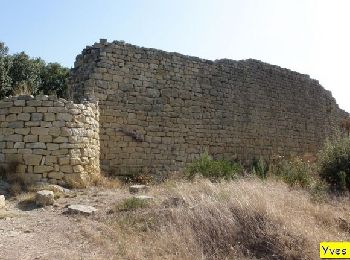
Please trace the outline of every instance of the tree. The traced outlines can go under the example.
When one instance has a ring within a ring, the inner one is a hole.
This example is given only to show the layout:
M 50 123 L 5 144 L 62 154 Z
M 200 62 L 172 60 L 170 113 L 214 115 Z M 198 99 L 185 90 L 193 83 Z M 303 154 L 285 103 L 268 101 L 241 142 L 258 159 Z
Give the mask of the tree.
M 11 58 L 8 54 L 8 47 L 2 42 L 0 42 L 0 97 L 2 97 L 9 94 L 11 90 L 12 80 L 9 74 L 9 72 L 12 66 L 12 62 Z
M 37 94 L 40 92 L 44 94 L 56 94 L 60 97 L 65 97 L 66 95 L 68 85 L 67 82 L 69 74 L 69 69 L 64 67 L 57 63 L 51 63 L 47 64 L 40 58 L 31 58 L 24 52 L 17 53 L 12 55 L 8 55 L 8 47 L 2 42 L 0 42 L 0 98 L 10 95 L 27 94 Z
M 39 90 L 45 94 L 53 94 L 53 93 L 57 94 L 57 96 L 61 97 L 65 97 L 66 95 L 67 90 L 68 86 L 67 81 L 69 74 L 69 69 L 61 66 L 60 64 L 56 63 L 48 63 L 44 68 L 41 73 L 41 85 L 39 89 Z
M 12 80 L 12 94 L 37 94 L 41 85 L 41 80 L 40 75 L 45 66 L 45 62 L 40 58 L 32 59 L 26 54 L 23 52 L 12 55 L 12 66 L 10 69 L 9 74 Z

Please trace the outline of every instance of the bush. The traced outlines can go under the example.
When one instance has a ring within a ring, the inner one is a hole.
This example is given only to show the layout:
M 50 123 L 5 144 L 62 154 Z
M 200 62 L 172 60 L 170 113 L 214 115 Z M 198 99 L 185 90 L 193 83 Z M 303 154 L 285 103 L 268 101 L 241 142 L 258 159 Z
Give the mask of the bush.
M 148 206 L 149 204 L 150 203 L 146 200 L 140 199 L 141 198 L 131 197 L 133 198 L 128 198 L 126 199 L 120 204 L 115 207 L 116 211 L 126 211 L 135 210 L 140 208 L 144 208 Z
M 252 173 L 262 179 L 265 179 L 267 177 L 268 169 L 269 171 L 269 166 L 266 161 L 262 158 L 257 159 L 259 160 L 255 159 L 253 160 Z
M 223 159 L 215 160 L 206 152 L 199 157 L 199 158 L 195 160 L 187 166 L 185 172 L 188 178 L 192 180 L 195 176 L 199 175 L 205 178 L 208 178 L 212 180 L 224 179 L 227 180 L 235 178 L 242 170 L 242 167 L 237 163 L 233 163 Z
M 299 158 L 295 158 L 289 160 L 283 159 L 275 161 L 270 165 L 269 175 L 274 176 L 281 179 L 285 182 L 291 186 L 300 186 L 304 188 L 311 186 L 312 180 L 313 168 L 310 163 L 306 162 Z
M 327 141 L 323 149 L 319 152 L 318 159 L 318 165 L 319 169 L 320 177 L 330 184 L 331 188 L 335 191 L 344 191 L 350 189 L 350 137 L 338 137 L 331 141 Z

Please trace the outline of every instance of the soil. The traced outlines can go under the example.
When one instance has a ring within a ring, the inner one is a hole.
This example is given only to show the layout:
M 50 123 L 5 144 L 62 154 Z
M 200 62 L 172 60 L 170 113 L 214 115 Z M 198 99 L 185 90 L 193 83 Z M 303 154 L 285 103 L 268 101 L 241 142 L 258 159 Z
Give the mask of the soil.
M 6 201 L 6 209 L 0 209 L 0 259 L 79 259 L 116 259 L 115 250 L 117 249 L 112 239 L 118 236 L 112 232 L 115 232 L 102 220 L 107 218 L 109 210 L 119 201 L 130 195 L 126 189 L 108 189 L 92 187 L 87 189 L 75 191 L 69 195 L 62 196 L 56 200 L 54 205 L 41 208 L 36 207 L 34 203 L 21 203 L 16 199 L 10 199 Z M 67 206 L 70 204 L 80 204 L 93 206 L 99 210 L 91 216 L 75 215 L 67 214 Z

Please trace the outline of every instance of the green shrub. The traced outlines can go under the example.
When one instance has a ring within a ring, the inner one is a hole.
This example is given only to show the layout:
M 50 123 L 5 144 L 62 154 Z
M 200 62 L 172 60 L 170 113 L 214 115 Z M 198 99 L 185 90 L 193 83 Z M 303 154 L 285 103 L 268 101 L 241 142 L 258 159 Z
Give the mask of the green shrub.
M 274 176 L 282 180 L 291 186 L 300 186 L 304 188 L 311 186 L 312 180 L 313 168 L 310 163 L 306 162 L 299 158 L 293 158 L 295 159 L 288 160 L 284 159 L 278 160 L 272 163 L 269 170 L 269 175 Z
M 199 175 L 203 177 L 208 178 L 212 180 L 225 179 L 227 180 L 235 178 L 242 170 L 242 167 L 237 163 L 233 163 L 229 161 L 222 159 L 218 160 L 214 160 L 206 151 L 199 158 L 195 160 L 187 166 L 185 172 L 189 179 L 193 179 L 195 176 Z
M 336 191 L 342 191 L 350 189 L 350 137 L 339 137 L 339 136 L 331 141 L 327 141 L 323 149 L 319 152 L 318 159 L 318 165 L 319 169 L 320 177 L 330 184 L 331 188 Z
M 266 161 L 262 158 L 257 159 L 259 160 L 255 159 L 253 160 L 252 173 L 262 179 L 265 179 L 267 177 L 268 169 L 269 171 L 269 166 Z
M 149 204 L 150 203 L 146 200 L 134 197 L 130 198 L 128 198 L 123 201 L 122 203 L 117 205 L 116 208 L 117 211 L 126 211 L 135 210 L 140 208 L 144 208 L 148 206 Z

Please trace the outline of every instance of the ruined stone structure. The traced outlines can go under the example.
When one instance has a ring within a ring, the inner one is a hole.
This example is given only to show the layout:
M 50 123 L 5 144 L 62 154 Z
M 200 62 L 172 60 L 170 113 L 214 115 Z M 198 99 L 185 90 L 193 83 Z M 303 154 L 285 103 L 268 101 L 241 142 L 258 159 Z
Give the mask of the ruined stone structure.
M 182 168 L 185 164 L 206 151 L 216 157 L 236 158 L 244 162 L 260 156 L 268 158 L 274 155 L 291 155 L 317 151 L 325 139 L 347 114 L 339 108 L 330 92 L 325 90 L 318 82 L 305 75 L 255 60 L 219 60 L 213 61 L 152 49 L 142 48 L 121 42 L 108 43 L 103 40 L 88 47 L 77 57 L 71 78 L 71 96 L 77 102 L 84 100 L 98 100 L 100 115 L 100 163 L 103 170 L 121 173 L 128 173 L 138 171 L 145 167 L 161 171 L 176 170 Z
M 294 155 L 316 152 L 325 140 L 348 114 L 339 108 L 330 92 L 325 90 L 318 82 L 305 75 L 255 60 L 221 60 L 213 61 L 152 49 L 142 48 L 121 42 L 109 43 L 102 41 L 84 49 L 77 58 L 70 80 L 70 94 L 72 102 L 50 96 L 21 96 L 8 98 L 0 102 L 0 163 L 18 162 L 17 170 L 32 179 L 62 184 L 71 178 L 79 178 L 87 174 L 97 173 L 101 170 L 118 174 L 133 173 L 145 170 L 164 172 L 178 170 L 205 151 L 216 157 L 222 157 L 247 162 L 256 157 L 270 158 L 275 155 Z
M 28 179 L 36 181 L 48 181 L 55 184 L 63 184 L 70 181 L 79 182 L 87 174 L 98 174 L 100 169 L 99 164 L 99 114 L 96 104 L 89 102 L 85 102 L 82 104 L 74 104 L 63 99 L 58 99 L 53 96 L 42 96 L 37 97 L 27 96 L 22 96 L 6 98 L 0 102 L 0 165 L 5 166 L 12 163 L 16 164 L 16 169 L 18 173 L 23 173 Z

